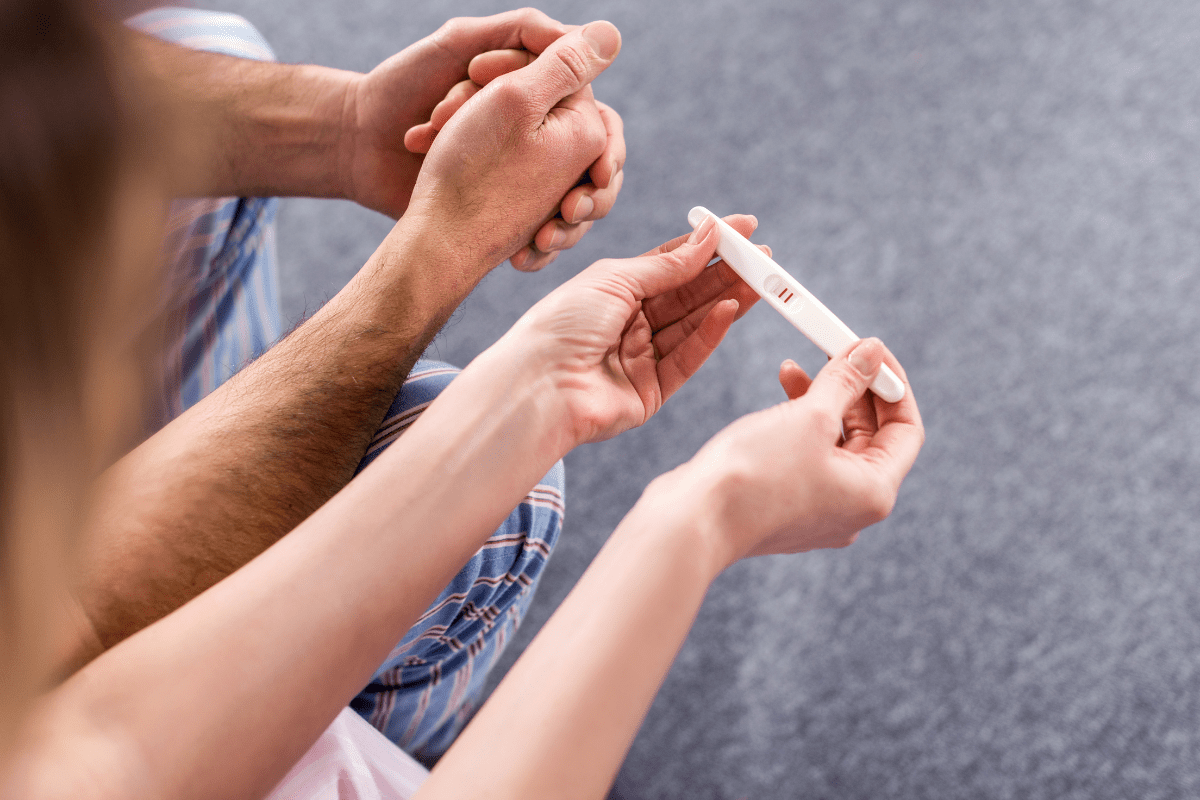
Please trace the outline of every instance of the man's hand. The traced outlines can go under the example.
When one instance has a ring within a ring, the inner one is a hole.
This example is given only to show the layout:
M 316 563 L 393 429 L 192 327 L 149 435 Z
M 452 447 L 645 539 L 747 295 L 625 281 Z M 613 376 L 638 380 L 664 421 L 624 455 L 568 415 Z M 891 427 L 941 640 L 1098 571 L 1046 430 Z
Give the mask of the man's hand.
M 498 50 L 505 52 L 518 48 L 536 55 L 568 31 L 567 27 L 532 8 L 481 18 L 453 18 L 434 33 L 400 52 L 367 74 L 355 77 L 347 89 L 339 160 L 345 195 L 365 206 L 397 219 L 406 209 L 423 160 L 421 152 L 408 150 L 404 144 L 405 131 L 428 120 L 435 107 L 453 88 L 468 77 L 468 66 L 478 54 Z
M 539 374 L 545 374 L 556 389 L 565 420 L 566 440 L 560 447 L 564 452 L 583 442 L 603 440 L 642 424 L 703 365 L 734 321 L 748 311 L 758 297 L 722 260 L 708 267 L 719 237 L 711 220 L 689 236 L 678 238 L 636 258 L 603 260 L 586 269 L 535 305 L 497 346 L 516 346 Z M 726 221 L 743 235 L 750 235 L 757 224 L 752 216 L 730 216 Z
M 610 146 L 610 131 L 590 90 L 590 82 L 612 62 L 620 47 L 620 34 L 609 22 L 596 22 L 562 36 L 525 67 L 496 78 L 467 101 L 438 134 L 430 147 L 405 218 L 439 241 L 463 263 L 487 270 L 524 248 L 559 209 L 564 197 Z M 478 274 L 461 277 L 478 281 Z
M 552 262 L 560 251 L 574 246 L 591 227 L 591 223 L 607 215 L 613 206 L 624 181 L 623 168 L 626 154 L 622 120 L 617 112 L 598 100 L 596 104 L 606 128 L 607 140 L 604 152 L 590 167 L 586 176 L 562 199 L 556 216 L 541 227 L 530 243 L 511 257 L 513 266 L 524 271 L 535 271 Z M 469 79 L 458 83 L 434 109 L 428 121 L 409 130 L 405 137 L 405 144 L 412 152 L 427 153 L 438 133 L 461 107 L 483 87 L 499 77 L 529 65 L 538 57 L 528 50 L 507 49 L 490 51 L 474 56 L 468 69 Z

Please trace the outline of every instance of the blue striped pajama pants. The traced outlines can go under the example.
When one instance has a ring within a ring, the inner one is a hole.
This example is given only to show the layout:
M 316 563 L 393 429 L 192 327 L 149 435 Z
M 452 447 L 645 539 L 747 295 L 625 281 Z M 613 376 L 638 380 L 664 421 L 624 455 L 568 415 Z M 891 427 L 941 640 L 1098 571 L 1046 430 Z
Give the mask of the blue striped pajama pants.
M 410 754 L 427 761 L 441 755 L 470 717 L 482 693 L 488 675 L 525 614 L 547 560 L 560 534 L 563 519 L 564 475 L 561 461 L 525 498 L 398 643 L 351 707 Z M 202 198 L 175 201 L 170 211 L 164 244 L 168 273 L 161 301 L 168 331 L 158 425 L 183 412 L 272 345 L 281 335 L 277 266 L 273 223 L 278 200 L 257 198 Z M 272 51 L 258 31 L 237 15 L 180 8 L 158 8 L 127 21 L 133 27 L 183 45 L 252 59 L 272 59 Z M 413 369 L 372 440 L 358 470 L 370 463 L 422 413 L 459 371 L 446 364 L 421 359 Z

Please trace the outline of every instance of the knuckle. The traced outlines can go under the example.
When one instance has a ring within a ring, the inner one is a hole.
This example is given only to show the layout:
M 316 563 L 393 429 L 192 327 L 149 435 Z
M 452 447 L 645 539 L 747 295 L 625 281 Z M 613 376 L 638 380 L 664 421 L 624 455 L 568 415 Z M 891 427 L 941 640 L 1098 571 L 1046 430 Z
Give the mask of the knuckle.
M 509 108 L 520 107 L 529 100 L 528 95 L 523 86 L 513 80 L 501 78 L 492 84 L 494 94 L 501 105 Z
M 817 433 L 823 437 L 831 436 L 835 432 L 840 432 L 842 422 L 840 417 L 828 409 L 821 407 L 815 407 L 810 411 L 809 422 Z
M 887 518 L 893 510 L 896 498 L 896 492 L 889 487 L 881 483 L 877 483 L 868 491 L 864 500 L 864 504 L 867 515 L 872 523 L 877 523 Z
M 656 255 L 662 265 L 664 270 L 672 272 L 685 271 L 688 267 L 688 262 L 683 252 L 680 252 L 685 248 L 679 248 L 678 249 Z
M 599 158 L 607 144 L 607 132 L 598 116 L 588 123 L 586 132 L 587 142 L 590 152 L 594 153 L 594 158 Z
M 550 17 L 538 9 L 533 7 L 526 6 L 518 9 L 514 12 L 516 17 L 523 22 L 538 23 L 543 23 L 551 21 Z
M 464 17 L 455 17 L 446 21 L 437 31 L 438 36 L 444 41 L 453 41 L 461 38 L 469 21 Z
M 839 387 L 845 395 L 856 399 L 861 393 L 859 379 L 853 374 L 852 369 L 848 364 L 842 364 L 836 371 L 834 376 L 836 379 Z
M 831 546 L 835 549 L 844 549 L 855 543 L 859 535 L 859 532 L 853 532 L 837 539 Z
M 565 76 L 578 83 L 586 83 L 589 77 L 588 60 L 575 46 L 565 46 L 556 50 L 556 56 L 559 63 L 566 72 Z

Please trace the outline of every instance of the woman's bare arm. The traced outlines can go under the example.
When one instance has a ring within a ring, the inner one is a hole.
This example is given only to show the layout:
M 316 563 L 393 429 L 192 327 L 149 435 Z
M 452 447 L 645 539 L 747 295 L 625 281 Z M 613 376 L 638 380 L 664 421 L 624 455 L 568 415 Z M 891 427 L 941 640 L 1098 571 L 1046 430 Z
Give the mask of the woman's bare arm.
M 844 546 L 854 540 L 859 530 L 888 516 L 901 482 L 923 442 L 923 427 L 910 391 L 900 404 L 884 404 L 866 391 L 884 358 L 901 376 L 904 372 L 877 341 L 868 341 L 831 362 L 812 385 L 794 363 L 786 362 L 780 378 L 792 401 L 740 419 L 709 442 L 693 460 L 655 481 L 620 525 L 581 580 L 418 792 L 418 800 L 447 800 L 470 797 L 530 800 L 604 797 L 713 580 L 724 567 L 743 556 Z M 840 441 L 843 419 L 849 438 Z
M 577 443 L 580 430 L 601 439 L 642 421 L 703 363 L 735 318 L 723 295 L 742 291 L 706 267 L 717 243 L 711 229 L 669 252 L 598 264 L 562 287 L 459 375 L 409 430 L 372 465 L 280 542 L 186 605 L 101 655 L 48 696 L 23 751 L 25 768 L 12 778 L 12 794 L 23 797 L 255 797 L 265 794 L 366 682 L 373 670 L 459 568 L 553 463 Z M 659 296 L 662 330 L 689 331 L 654 354 L 642 308 Z M 559 326 L 578 331 L 581 318 L 588 343 L 563 336 Z M 625 282 L 630 291 L 609 292 Z

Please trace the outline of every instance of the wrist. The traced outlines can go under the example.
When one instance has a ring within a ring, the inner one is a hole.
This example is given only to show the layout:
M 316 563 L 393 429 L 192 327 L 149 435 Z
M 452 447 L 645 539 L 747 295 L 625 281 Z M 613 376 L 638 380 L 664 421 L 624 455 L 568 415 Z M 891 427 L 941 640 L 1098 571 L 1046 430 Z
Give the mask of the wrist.
M 569 405 L 559 387 L 555 370 L 545 351 L 524 324 L 524 317 L 473 362 L 504 376 L 504 380 L 512 387 L 536 401 L 538 451 L 546 454 L 550 464 L 564 457 L 580 443 Z
M 656 534 L 683 545 L 698 559 L 710 581 L 744 555 L 729 535 L 723 508 L 721 480 L 712 474 L 697 470 L 694 462 L 688 462 L 652 480 L 630 514 L 630 519 L 644 516 L 652 520 Z
M 361 293 L 392 306 L 392 312 L 407 323 L 424 325 L 446 319 L 477 285 L 479 267 L 439 226 L 406 214 L 394 226 L 352 281 Z
M 277 179 L 286 191 L 278 193 L 297 196 L 351 199 L 352 187 L 348 184 L 349 166 L 353 156 L 356 130 L 352 124 L 354 89 L 362 75 L 354 72 L 313 65 L 300 65 L 292 68 L 291 91 L 286 94 L 291 105 L 276 110 L 280 120 L 276 128 L 280 133 L 276 146 L 288 159 L 288 174 Z
M 354 144 L 347 141 L 346 106 L 357 73 L 312 65 L 291 65 L 253 62 L 248 65 L 238 65 L 242 71 L 241 77 L 228 83 L 242 94 L 231 104 L 236 138 L 226 150 L 233 168 L 236 194 L 273 196 L 347 197 L 344 160 Z
M 472 246 L 471 239 L 444 218 L 420 208 L 410 207 L 396 223 L 375 254 L 385 262 L 394 263 L 400 261 L 418 259 L 423 265 L 418 278 L 429 294 L 457 306 L 499 262 L 492 260 Z

